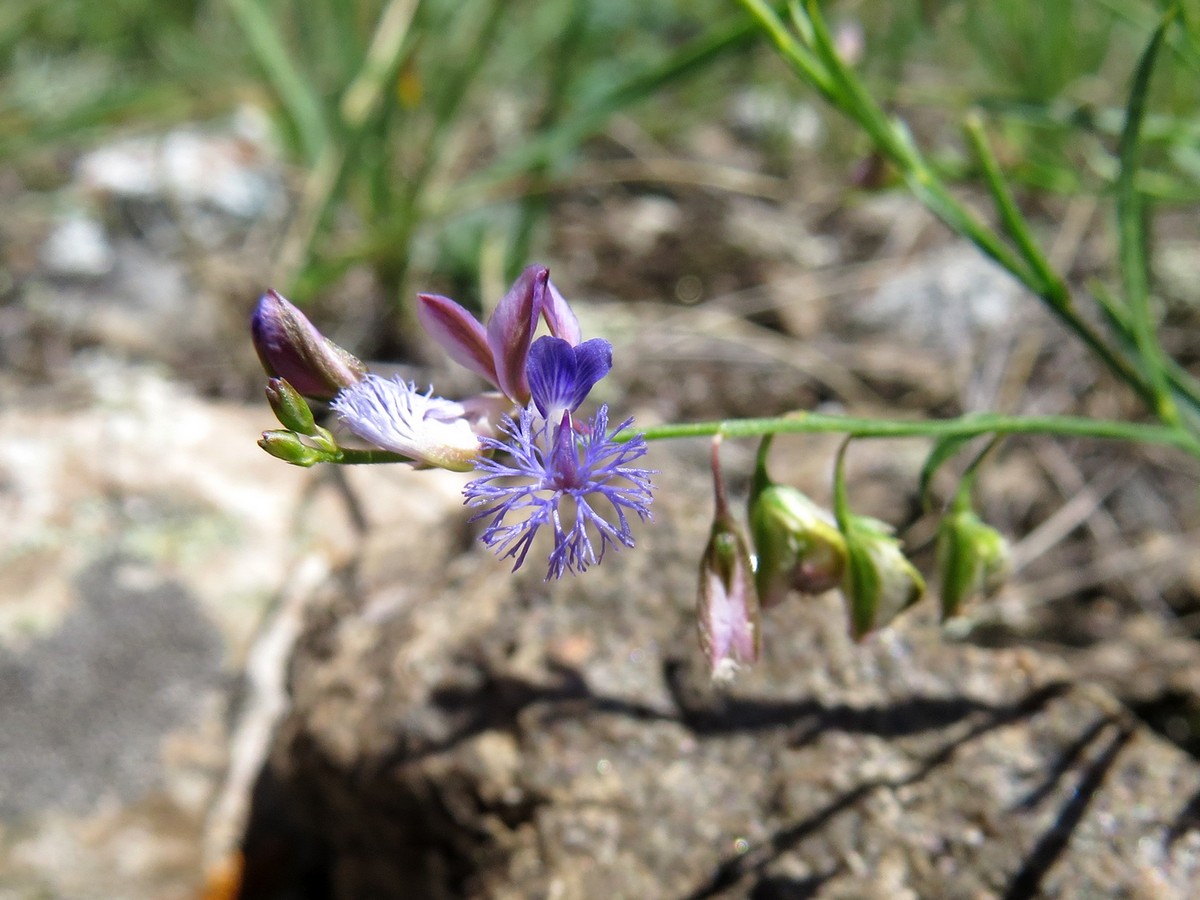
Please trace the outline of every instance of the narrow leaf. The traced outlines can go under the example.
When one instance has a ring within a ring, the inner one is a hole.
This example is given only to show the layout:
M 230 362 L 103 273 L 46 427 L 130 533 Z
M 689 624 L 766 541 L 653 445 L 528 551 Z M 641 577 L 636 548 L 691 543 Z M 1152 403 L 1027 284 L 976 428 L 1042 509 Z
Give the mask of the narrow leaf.
M 974 437 L 962 436 L 951 436 L 942 438 L 937 441 L 926 459 L 920 472 L 919 485 L 919 495 L 923 508 L 927 510 L 931 507 L 931 498 L 930 493 L 933 479 L 940 467 L 956 455 Z
M 1167 423 L 1178 423 L 1178 413 L 1169 391 L 1164 352 L 1158 340 L 1149 301 L 1149 281 L 1144 210 L 1135 182 L 1140 156 L 1141 130 L 1146 110 L 1146 99 L 1155 63 L 1167 29 L 1178 11 L 1174 6 L 1162 19 L 1138 62 L 1129 96 L 1124 129 L 1119 144 L 1119 171 L 1116 183 L 1119 253 L 1126 301 L 1132 322 L 1135 342 L 1146 376 L 1154 395 L 1157 413 Z
M 258 62 L 294 123 L 300 138 L 305 159 L 310 163 L 315 161 L 327 143 L 329 137 L 318 92 L 307 80 L 293 61 L 279 35 L 279 30 L 269 17 L 262 4 L 253 0 L 228 0 L 229 6 Z

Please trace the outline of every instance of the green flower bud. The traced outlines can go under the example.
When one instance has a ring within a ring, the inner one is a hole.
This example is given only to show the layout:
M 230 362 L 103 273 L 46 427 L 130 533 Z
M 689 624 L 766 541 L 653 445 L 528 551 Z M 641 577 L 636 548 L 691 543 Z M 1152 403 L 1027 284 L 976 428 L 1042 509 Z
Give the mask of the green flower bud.
M 959 614 L 965 605 L 977 597 L 993 596 L 1007 578 L 1009 570 L 1009 546 L 1005 538 L 997 531 L 985 523 L 969 508 L 950 512 L 940 523 L 938 537 L 938 563 L 941 585 L 941 608 L 943 621 Z
M 924 592 L 924 579 L 902 552 L 900 541 L 892 536 L 890 527 L 875 519 L 863 516 L 851 516 L 846 524 L 845 536 L 848 562 L 842 581 L 842 590 L 850 605 L 852 633 L 856 641 L 876 629 L 887 625 L 901 612 L 918 601 Z
M 785 599 L 789 588 L 804 594 L 818 594 L 835 587 L 841 582 L 846 564 L 846 543 L 831 515 L 797 489 L 772 483 L 757 487 L 750 500 L 749 521 L 757 557 L 756 581 L 759 597 L 765 609 Z
M 259 446 L 271 455 L 286 462 L 299 466 L 308 467 L 328 459 L 328 454 L 304 443 L 299 434 L 284 430 L 263 431 L 262 437 L 258 442 Z
M 268 401 L 279 422 L 291 431 L 304 435 L 313 435 L 317 429 L 312 411 L 305 400 L 285 379 L 273 377 L 269 379 L 265 390 Z

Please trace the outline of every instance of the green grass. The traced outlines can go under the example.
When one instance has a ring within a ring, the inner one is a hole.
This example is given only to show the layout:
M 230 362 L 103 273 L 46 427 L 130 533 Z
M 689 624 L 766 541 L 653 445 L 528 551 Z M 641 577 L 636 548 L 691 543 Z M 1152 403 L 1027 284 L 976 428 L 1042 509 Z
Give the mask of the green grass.
M 125 0 L 110 4 L 9 0 L 0 12 L 0 157 L 21 166 L 32 159 L 93 144 L 113 133 L 220 115 L 247 97 L 269 105 L 289 155 L 303 174 L 300 205 L 268 277 L 301 301 L 326 291 L 351 267 L 369 265 L 389 296 L 407 297 L 414 277 L 436 271 L 445 281 L 478 286 L 484 256 L 499 254 L 503 276 L 515 273 L 537 249 L 552 186 L 567 176 L 614 114 L 629 115 L 668 150 L 681 150 L 677 136 L 721 115 L 739 84 L 769 82 L 780 87 L 780 71 L 744 12 L 731 0 L 581 3 L 569 0 Z M 856 70 L 883 108 L 912 111 L 951 125 L 969 108 L 982 109 L 1006 178 L 1028 189 L 1067 193 L 1108 191 L 1117 179 L 1128 76 L 1159 13 L 1150 0 L 1057 0 L 1033 10 L 1022 0 L 880 4 L 859 1 L 824 5 L 829 22 L 860 24 L 866 51 Z M 1200 115 L 1196 98 L 1200 59 L 1195 20 L 1169 33 L 1147 99 L 1136 188 L 1155 199 L 1189 203 L 1200 198 Z M 927 156 L 945 175 L 979 177 L 952 127 L 933 132 Z M 860 132 L 835 124 L 828 159 L 841 160 L 864 151 Z M 803 87 L 789 82 L 780 88 L 796 102 L 805 98 Z

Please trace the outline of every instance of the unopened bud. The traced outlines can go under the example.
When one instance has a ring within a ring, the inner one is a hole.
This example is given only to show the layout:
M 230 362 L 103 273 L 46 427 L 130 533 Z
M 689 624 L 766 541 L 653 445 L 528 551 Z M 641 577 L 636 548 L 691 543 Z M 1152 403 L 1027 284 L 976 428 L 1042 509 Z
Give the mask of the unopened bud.
M 847 565 L 842 581 L 842 589 L 850 606 L 851 630 L 855 639 L 860 639 L 872 631 L 888 624 L 901 612 L 919 600 L 925 589 L 924 579 L 901 550 L 901 542 L 894 537 L 886 524 L 866 516 L 850 516 L 846 530 Z
M 330 399 L 343 389 L 359 382 L 367 372 L 366 366 L 350 353 L 322 335 L 303 313 L 272 289 L 260 298 L 251 321 L 252 339 L 261 362 L 268 375 L 285 378 L 300 395 L 321 399 Z
M 820 507 L 802 492 L 786 485 L 768 484 L 757 488 L 751 498 L 749 509 L 750 528 L 757 556 L 756 582 L 759 597 L 764 608 L 768 608 L 783 600 L 791 588 L 803 594 L 818 594 L 836 587 L 841 581 L 847 563 L 845 541 L 830 513 Z
M 265 389 L 266 396 L 273 411 L 280 423 L 290 430 L 305 435 L 315 434 L 316 426 L 312 411 L 302 396 L 283 378 L 270 378 Z
M 310 467 L 327 459 L 327 454 L 304 443 L 300 436 L 290 431 L 282 430 L 264 431 L 258 445 L 272 456 L 294 465 L 305 467 Z
M 760 641 L 759 605 L 753 581 L 749 549 L 740 529 L 730 513 L 717 457 L 717 442 L 713 443 L 713 465 L 716 511 L 709 538 L 701 561 L 698 602 L 698 621 L 701 643 L 715 680 L 726 680 L 732 677 L 740 664 L 750 664 L 757 660 Z
M 1009 546 L 1004 537 L 996 530 L 985 523 L 969 508 L 950 512 L 940 523 L 938 538 L 938 562 L 941 585 L 941 608 L 943 621 L 959 614 L 965 605 L 977 597 L 988 597 L 995 593 L 1007 578 L 1009 571 Z

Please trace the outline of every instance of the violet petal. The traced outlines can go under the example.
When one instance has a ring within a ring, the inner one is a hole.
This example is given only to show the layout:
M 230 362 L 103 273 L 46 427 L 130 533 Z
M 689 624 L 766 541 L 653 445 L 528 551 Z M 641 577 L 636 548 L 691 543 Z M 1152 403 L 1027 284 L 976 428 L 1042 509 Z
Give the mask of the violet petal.
M 547 289 L 543 300 L 542 315 L 552 335 L 565 340 L 573 346 L 579 345 L 582 338 L 578 319 L 552 281 L 547 281 Z
M 526 375 L 526 365 L 530 346 L 541 310 L 549 273 L 545 267 L 531 266 L 526 268 L 497 306 L 487 324 L 487 342 L 491 350 L 498 387 L 509 397 L 521 405 L 529 400 L 529 388 Z
M 596 383 L 608 374 L 612 367 L 612 344 L 601 338 L 594 338 L 574 347 L 577 368 L 576 381 L 576 395 L 569 408 L 573 410 L 583 401 Z
M 497 387 L 501 387 L 497 377 L 494 359 L 485 328 L 470 312 L 454 301 L 444 296 L 428 294 L 418 294 L 417 317 L 428 334 L 440 345 L 454 361 L 479 375 Z
M 573 348 L 563 339 L 545 336 L 534 342 L 528 354 L 528 383 L 533 401 L 542 417 L 548 420 L 556 420 L 562 411 L 573 409 L 571 402 L 575 394 L 578 368 L 576 355 Z
M 574 412 L 588 395 L 594 384 L 608 373 L 612 364 L 612 345 L 604 339 L 592 339 L 574 348 L 563 339 L 545 336 L 535 341 L 530 349 L 527 371 L 532 400 L 543 417 L 551 421 L 557 421 L 563 411 Z

